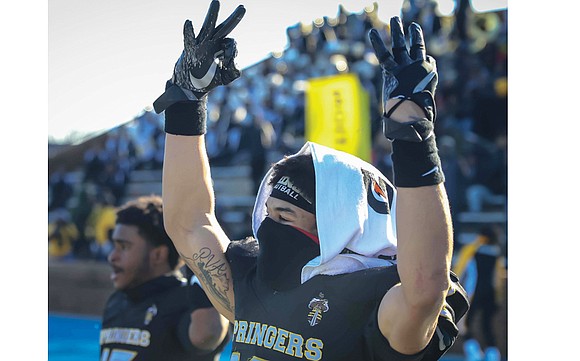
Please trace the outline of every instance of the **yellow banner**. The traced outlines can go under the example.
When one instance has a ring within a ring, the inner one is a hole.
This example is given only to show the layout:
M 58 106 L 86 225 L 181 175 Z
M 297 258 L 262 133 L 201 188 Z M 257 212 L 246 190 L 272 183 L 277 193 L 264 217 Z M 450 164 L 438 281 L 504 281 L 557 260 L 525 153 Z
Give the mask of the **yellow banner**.
M 306 140 L 334 148 L 357 156 L 367 162 L 371 162 L 371 139 L 369 105 L 369 96 L 362 86 L 356 74 L 343 74 L 333 76 L 311 79 L 306 90 L 305 107 L 305 134 Z

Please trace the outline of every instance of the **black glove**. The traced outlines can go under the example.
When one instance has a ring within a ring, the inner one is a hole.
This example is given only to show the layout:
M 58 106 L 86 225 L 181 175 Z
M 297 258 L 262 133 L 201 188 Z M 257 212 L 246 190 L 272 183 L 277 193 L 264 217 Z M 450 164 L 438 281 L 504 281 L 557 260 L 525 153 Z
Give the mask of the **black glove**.
M 434 97 L 438 79 L 436 63 L 432 57 L 426 55 L 425 43 L 421 27 L 414 22 L 409 26 L 410 42 L 410 52 L 407 48 L 402 23 L 399 17 L 393 17 L 390 22 L 392 42 L 392 55 L 387 49 L 377 30 L 373 29 L 369 32 L 369 38 L 382 69 L 383 79 L 383 89 L 382 100 L 385 111 L 389 99 L 396 98 L 400 99 L 389 111 L 383 114 L 383 132 L 386 138 L 392 141 L 392 153 L 394 181 L 397 187 L 418 187 L 438 184 L 444 181 L 444 177 L 434 135 L 434 123 L 436 116 L 436 110 Z M 401 123 L 390 118 L 395 109 L 405 100 L 413 101 L 422 109 L 425 117 L 410 119 L 410 121 Z
M 211 3 L 202 27 L 196 38 L 191 20 L 186 20 L 184 26 L 184 49 L 175 66 L 171 80 L 166 83 L 166 90 L 153 104 L 155 111 L 160 113 L 175 103 L 191 101 L 204 100 L 207 93 L 218 86 L 228 84 L 239 77 L 241 73 L 234 63 L 234 59 L 237 54 L 236 44 L 234 40 L 226 37 L 237 25 L 245 15 L 245 8 L 241 5 L 223 22 L 216 28 L 216 23 L 220 5 L 219 1 L 215 0 Z
M 436 117 L 436 110 L 434 98 L 438 79 L 437 69 L 435 60 L 430 56 L 426 55 L 425 43 L 421 27 L 414 22 L 409 26 L 410 42 L 410 53 L 407 48 L 402 23 L 399 17 L 393 17 L 390 21 L 393 55 L 389 52 L 377 30 L 372 29 L 369 34 L 370 41 L 382 68 L 383 80 L 383 89 L 382 98 L 384 109 L 388 100 L 394 98 L 402 99 L 385 115 L 384 130 L 385 136 L 390 139 L 401 139 L 411 141 L 421 141 L 428 137 L 433 128 L 432 124 Z M 424 113 L 426 118 L 431 124 L 418 124 L 415 128 L 388 119 L 392 113 L 403 100 L 410 100 L 420 106 Z

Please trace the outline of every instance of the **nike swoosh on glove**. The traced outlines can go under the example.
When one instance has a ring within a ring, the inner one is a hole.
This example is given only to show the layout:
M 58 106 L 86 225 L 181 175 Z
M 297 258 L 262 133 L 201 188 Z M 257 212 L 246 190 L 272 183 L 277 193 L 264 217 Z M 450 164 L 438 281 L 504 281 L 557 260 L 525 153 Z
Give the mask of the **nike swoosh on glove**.
M 153 104 L 155 111 L 160 113 L 173 104 L 179 102 L 200 100 L 210 91 L 219 85 L 226 85 L 240 77 L 241 72 L 236 66 L 234 59 L 237 55 L 236 43 L 234 39 L 225 37 L 238 25 L 246 11 L 243 5 L 238 6 L 226 20 L 216 27 L 216 23 L 220 5 L 219 1 L 214 0 L 211 4 L 201 29 L 196 38 L 191 20 L 185 20 L 183 32 L 184 38 L 184 48 L 181 55 L 175 65 L 172 78 L 167 82 L 165 91 Z

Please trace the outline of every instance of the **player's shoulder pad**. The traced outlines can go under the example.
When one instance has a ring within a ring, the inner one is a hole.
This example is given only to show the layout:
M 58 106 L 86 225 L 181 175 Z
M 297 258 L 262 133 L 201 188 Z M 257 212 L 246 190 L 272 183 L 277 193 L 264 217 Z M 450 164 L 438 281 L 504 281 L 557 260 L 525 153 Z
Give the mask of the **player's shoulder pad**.
M 256 260 L 259 252 L 259 248 L 257 240 L 252 237 L 247 237 L 241 240 L 231 241 L 226 251 L 226 257 L 231 267 L 234 278 L 240 277 L 252 268 L 256 264 Z
M 257 257 L 259 251 L 259 247 L 258 243 L 256 239 L 252 237 L 247 237 L 241 240 L 231 241 L 226 251 L 226 255 L 229 259 L 230 256 L 235 257 L 248 257 L 253 258 Z

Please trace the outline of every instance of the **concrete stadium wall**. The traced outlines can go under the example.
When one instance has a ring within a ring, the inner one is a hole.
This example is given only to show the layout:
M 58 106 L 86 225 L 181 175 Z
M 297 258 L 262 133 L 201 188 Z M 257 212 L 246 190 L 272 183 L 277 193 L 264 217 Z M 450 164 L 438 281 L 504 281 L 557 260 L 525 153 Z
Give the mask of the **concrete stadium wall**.
M 106 262 L 79 261 L 75 262 L 49 262 L 48 277 L 48 311 L 52 313 L 63 313 L 84 315 L 91 316 L 101 316 L 104 306 L 109 295 L 114 291 L 110 278 L 110 268 Z

